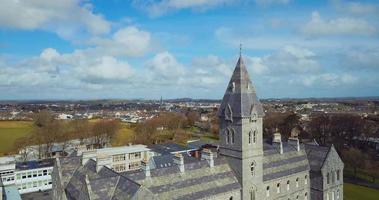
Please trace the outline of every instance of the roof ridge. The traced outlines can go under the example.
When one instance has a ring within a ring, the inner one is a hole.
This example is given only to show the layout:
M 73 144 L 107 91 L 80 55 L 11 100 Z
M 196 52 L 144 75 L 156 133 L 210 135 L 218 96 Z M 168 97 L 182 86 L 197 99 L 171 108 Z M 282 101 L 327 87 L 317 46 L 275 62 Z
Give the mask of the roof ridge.
M 122 176 L 118 176 L 117 179 L 115 186 L 110 199 L 112 199 L 113 198 L 119 183 L 119 181 L 121 177 Z

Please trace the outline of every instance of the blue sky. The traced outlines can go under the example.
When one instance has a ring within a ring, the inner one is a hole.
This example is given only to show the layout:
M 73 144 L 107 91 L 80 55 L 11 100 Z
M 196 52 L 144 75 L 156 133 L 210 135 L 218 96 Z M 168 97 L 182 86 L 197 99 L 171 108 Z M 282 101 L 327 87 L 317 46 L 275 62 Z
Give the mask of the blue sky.
M 358 1 L 326 0 L 322 1 L 294 0 L 134 0 L 127 1 L 117 0 L 68 0 L 64 1 L 22 0 L 0 0 L 0 86 L 0 99 L 70 99 L 139 98 L 150 99 L 187 97 L 221 99 L 239 54 L 239 44 L 242 43 L 243 49 L 242 53 L 259 97 L 263 98 L 310 97 L 379 96 L 379 3 L 375 1 Z

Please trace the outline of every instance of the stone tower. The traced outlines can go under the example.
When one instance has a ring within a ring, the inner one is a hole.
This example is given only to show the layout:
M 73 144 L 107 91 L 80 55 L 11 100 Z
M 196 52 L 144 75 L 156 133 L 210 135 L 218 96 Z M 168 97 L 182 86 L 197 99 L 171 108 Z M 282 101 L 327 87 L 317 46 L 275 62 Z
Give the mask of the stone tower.
M 226 157 L 234 171 L 242 187 L 242 199 L 247 200 L 257 200 L 262 196 L 263 180 L 263 141 L 262 123 L 264 112 L 261 104 L 258 99 L 253 85 L 250 79 L 245 65 L 241 55 L 240 56 L 225 93 L 219 110 L 220 130 L 219 134 L 220 138 L 220 154 Z

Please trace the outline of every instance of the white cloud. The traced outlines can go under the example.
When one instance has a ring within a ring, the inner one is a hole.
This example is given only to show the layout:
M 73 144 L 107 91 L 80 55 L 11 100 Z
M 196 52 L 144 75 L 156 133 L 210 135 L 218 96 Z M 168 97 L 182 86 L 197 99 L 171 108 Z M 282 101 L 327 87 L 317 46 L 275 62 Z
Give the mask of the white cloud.
M 215 7 L 220 6 L 236 1 L 237 0 L 192 0 L 188 1 L 184 0 L 152 0 L 148 1 L 142 0 L 134 0 L 134 4 L 143 9 L 147 11 L 151 16 L 156 17 L 163 15 L 169 12 L 178 10 L 187 9 L 191 9 L 204 10 Z
M 39 29 L 51 31 L 56 33 L 62 37 L 67 38 L 72 38 L 79 32 L 84 31 L 90 34 L 96 35 L 101 34 L 108 33 L 110 30 L 111 23 L 104 19 L 104 17 L 98 14 L 94 14 L 91 9 L 92 5 L 87 2 L 84 2 L 77 0 L 53 1 L 37 0 L 0 0 L 0 27 L 27 30 L 34 30 Z
M 221 27 L 216 29 L 214 33 L 216 38 L 221 41 L 229 45 L 233 48 L 237 49 L 242 41 L 242 43 L 244 48 L 248 49 L 263 50 L 277 50 L 282 48 L 286 46 L 300 46 L 313 49 L 329 49 L 334 50 L 340 48 L 344 48 L 354 46 L 363 46 L 372 48 L 377 47 L 378 39 L 374 37 L 359 37 L 351 38 L 347 39 L 342 37 L 336 37 L 332 38 L 326 37 L 309 37 L 309 35 L 303 34 L 304 38 L 298 35 L 291 35 L 270 33 L 266 33 L 262 34 L 253 32 L 248 32 L 248 34 L 242 34 L 241 31 L 236 30 L 226 27 Z
M 152 46 L 152 41 L 151 34 L 146 31 L 140 30 L 136 27 L 132 26 L 128 26 L 120 29 L 113 34 L 112 38 L 92 38 L 89 43 L 97 46 L 95 50 L 101 52 L 101 54 L 117 55 L 136 56 L 140 56 L 144 54 L 150 50 Z
M 378 47 L 373 49 L 350 49 L 346 51 L 346 52 L 342 58 L 342 64 L 349 67 L 354 69 L 361 70 L 379 69 L 379 51 Z
M 366 3 L 360 2 L 352 2 L 340 0 L 332 0 L 332 3 L 336 8 L 338 10 L 346 13 L 358 15 L 366 15 L 376 13 L 378 10 L 378 6 L 373 4 Z
M 363 19 L 348 18 L 346 17 L 328 20 L 322 19 L 320 15 L 316 10 L 312 14 L 311 19 L 301 30 L 304 34 L 312 36 L 339 35 L 371 35 L 377 32 L 376 28 Z
M 290 85 L 298 85 L 308 87 L 324 88 L 331 87 L 335 87 L 343 85 L 345 86 L 348 85 L 352 85 L 354 84 L 358 81 L 358 77 L 354 76 L 350 74 L 345 74 L 327 73 L 323 73 L 321 74 L 309 75 L 305 75 L 294 78 L 289 80 Z
M 193 59 L 192 62 L 191 66 L 192 68 L 196 68 L 198 73 L 201 74 L 207 74 L 204 72 L 212 73 L 216 72 L 220 74 L 222 74 L 226 76 L 230 76 L 232 73 L 232 63 L 227 63 L 226 61 L 222 60 L 217 56 L 213 55 L 209 55 L 205 57 L 198 57 Z
M 108 56 L 104 56 L 104 57 L 99 58 L 92 61 L 90 66 L 79 66 L 79 70 L 78 70 L 80 73 L 87 81 L 92 82 L 113 81 L 124 81 L 124 82 L 133 75 L 133 71 L 130 65 L 125 61 L 120 61 L 113 57 Z
M 152 59 L 147 62 L 146 66 L 151 70 L 148 71 L 152 72 L 155 80 L 161 80 L 168 81 L 175 80 L 177 81 L 181 79 L 181 78 L 185 73 L 185 69 L 183 65 L 176 60 L 176 59 L 171 53 L 167 52 L 161 52 L 157 54 L 152 58 Z
M 251 62 L 252 71 L 258 74 L 269 74 L 273 75 L 294 74 L 314 73 L 319 71 L 320 67 L 319 63 L 315 59 L 316 54 L 307 49 L 299 47 L 293 46 L 285 46 L 285 47 L 272 54 L 261 57 L 248 57 L 247 62 L 248 66 Z

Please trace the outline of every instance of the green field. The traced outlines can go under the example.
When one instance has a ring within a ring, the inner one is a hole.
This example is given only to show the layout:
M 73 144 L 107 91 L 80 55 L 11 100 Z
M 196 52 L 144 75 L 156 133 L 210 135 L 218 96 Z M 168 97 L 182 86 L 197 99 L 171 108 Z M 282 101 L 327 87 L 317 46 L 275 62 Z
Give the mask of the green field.
M 15 149 L 14 148 L 14 142 L 19 138 L 23 137 L 27 135 L 31 132 L 32 128 L 32 121 L 0 121 L 0 157 L 7 154 L 14 153 Z M 121 123 L 121 128 L 112 141 L 112 146 L 119 146 L 126 145 L 133 140 L 134 133 L 133 128 L 130 128 L 128 124 L 124 123 Z M 94 122 L 97 120 L 92 120 L 89 122 Z
M 28 121 L 0 121 L 0 156 L 11 152 L 15 150 L 14 147 L 14 143 L 17 139 L 25 136 L 31 132 L 32 128 L 32 122 Z
M 378 200 L 379 198 L 379 190 L 377 190 L 352 184 L 346 183 L 344 185 L 344 200 Z

